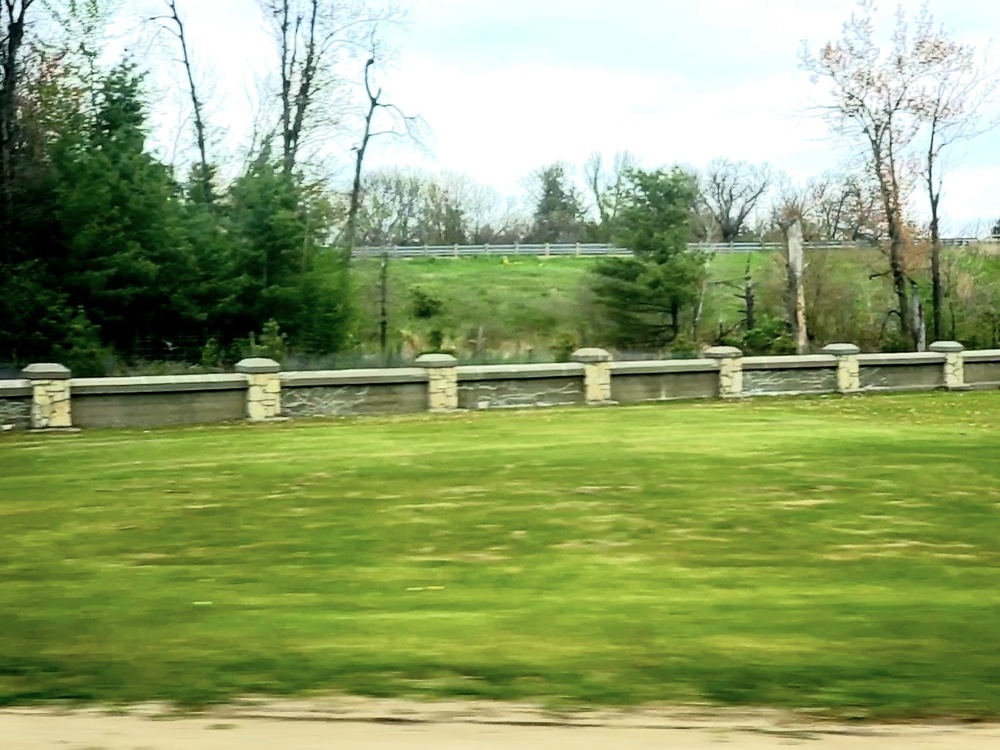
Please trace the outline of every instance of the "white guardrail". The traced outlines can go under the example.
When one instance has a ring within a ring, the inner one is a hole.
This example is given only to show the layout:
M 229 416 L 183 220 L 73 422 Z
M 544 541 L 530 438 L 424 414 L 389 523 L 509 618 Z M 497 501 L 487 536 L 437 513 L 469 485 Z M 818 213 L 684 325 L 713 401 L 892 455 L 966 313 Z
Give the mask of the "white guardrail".
M 622 256 L 631 255 L 631 250 L 610 244 L 596 243 L 524 243 L 526 244 L 440 245 L 362 247 L 356 248 L 353 254 L 357 258 L 388 256 L 400 258 L 485 256 L 536 256 L 545 257 L 560 256 L 567 257 Z M 689 243 L 690 249 L 713 253 L 773 252 L 783 250 L 783 244 L 779 242 L 738 242 L 734 243 Z M 824 241 L 803 243 L 806 250 L 818 250 L 861 249 L 879 247 L 871 242 L 854 242 Z M 997 241 L 992 239 L 962 238 L 942 239 L 943 244 L 949 246 L 966 246 Z

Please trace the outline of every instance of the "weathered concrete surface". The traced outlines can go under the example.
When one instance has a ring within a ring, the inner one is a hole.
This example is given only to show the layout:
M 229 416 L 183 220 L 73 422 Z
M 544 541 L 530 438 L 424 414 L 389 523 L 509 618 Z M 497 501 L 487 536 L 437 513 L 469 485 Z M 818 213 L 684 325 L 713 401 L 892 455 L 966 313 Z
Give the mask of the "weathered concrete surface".
M 428 407 L 428 387 L 426 382 L 411 383 L 374 383 L 354 385 L 302 387 L 286 387 L 283 392 L 282 415 L 289 417 L 331 417 L 376 414 L 416 413 L 426 411 Z
M 906 365 L 895 364 L 886 366 L 866 366 L 863 361 L 860 368 L 860 385 L 862 390 L 894 390 L 898 391 L 935 389 L 944 386 L 944 370 L 943 363 L 938 363 Z
M 508 408 L 544 407 L 578 405 L 586 403 L 585 387 L 583 377 L 545 377 L 530 379 L 524 378 L 512 379 L 460 380 L 458 384 L 458 407 L 464 409 L 477 410 Z
M 234 747 L 249 750 L 305 750 L 395 748 L 406 750 L 505 750 L 515 748 L 554 750 L 604 750 L 609 747 L 713 750 L 722 744 L 743 750 L 775 750 L 797 744 L 818 750 L 993 750 L 1000 745 L 1000 725 L 837 724 L 815 722 L 788 712 L 694 709 L 624 712 L 600 711 L 559 716 L 530 706 L 466 703 L 419 704 L 387 700 L 345 700 L 267 703 L 221 707 L 203 715 L 171 716 L 151 707 L 114 715 L 98 709 L 59 714 L 39 709 L 11 709 L 0 711 L 0 736 L 9 750 L 34 750 L 99 748 L 109 750 L 229 750 Z
M 229 390 L 175 393 L 154 393 L 78 395 L 73 398 L 73 417 L 75 426 L 83 428 L 149 428 L 168 425 L 210 424 L 244 419 L 246 415 L 246 388 Z
M 611 384 L 611 394 L 614 401 L 623 404 L 683 399 L 712 398 L 718 395 L 719 378 L 717 369 L 705 372 L 690 372 L 634 374 L 614 374 Z
M 745 367 L 743 373 L 743 395 L 815 394 L 836 392 L 838 388 L 838 369 L 829 367 L 808 369 L 803 368 L 789 369 L 749 369 Z
M 1000 362 L 966 362 L 964 367 L 965 373 L 965 382 L 967 385 L 974 386 L 978 385 L 983 386 L 989 385 L 996 386 L 1000 386 Z

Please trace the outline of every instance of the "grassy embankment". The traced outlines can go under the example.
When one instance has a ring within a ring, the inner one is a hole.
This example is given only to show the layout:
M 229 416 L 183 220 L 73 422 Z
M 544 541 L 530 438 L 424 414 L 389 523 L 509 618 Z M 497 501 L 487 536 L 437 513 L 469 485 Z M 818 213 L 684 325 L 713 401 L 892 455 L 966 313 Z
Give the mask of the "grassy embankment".
M 432 347 L 432 331 L 439 331 L 445 348 L 458 351 L 466 362 L 477 357 L 550 360 L 576 347 L 606 344 L 606 326 L 588 288 L 593 259 L 556 257 L 546 259 L 527 256 L 494 257 L 396 260 L 390 264 L 388 293 L 392 340 L 409 355 Z M 879 351 L 895 324 L 885 326 L 886 312 L 895 305 L 888 279 L 877 275 L 886 271 L 885 257 L 875 250 L 809 251 L 806 281 L 810 328 L 818 347 L 833 341 L 852 341 L 871 351 Z M 955 336 L 975 346 L 987 348 L 1000 333 L 1000 316 L 989 317 L 1000 302 L 1000 258 L 973 248 L 958 248 L 945 251 L 945 281 L 952 293 L 946 301 L 945 326 L 949 338 L 954 318 Z M 710 343 L 719 332 L 734 327 L 741 318 L 740 290 L 720 282 L 743 283 L 748 257 L 742 254 L 718 254 L 709 261 L 710 280 L 697 339 Z M 756 289 L 758 319 L 784 317 L 784 272 L 780 253 L 752 253 L 751 270 Z M 378 350 L 378 261 L 361 261 L 355 264 L 360 341 L 367 351 Z M 441 312 L 428 320 L 414 316 L 413 301 L 415 287 L 441 301 Z M 913 259 L 918 269 L 927 266 L 926 257 Z M 930 298 L 925 303 L 930 322 Z

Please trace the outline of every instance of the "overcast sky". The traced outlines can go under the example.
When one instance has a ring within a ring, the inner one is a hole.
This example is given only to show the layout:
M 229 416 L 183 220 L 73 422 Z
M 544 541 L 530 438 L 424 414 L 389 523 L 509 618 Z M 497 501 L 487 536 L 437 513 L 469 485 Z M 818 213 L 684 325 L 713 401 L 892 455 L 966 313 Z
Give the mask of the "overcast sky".
M 807 108 L 821 93 L 797 67 L 803 39 L 815 45 L 836 37 L 855 0 L 409 0 L 409 23 L 396 36 L 399 60 L 383 77 L 387 98 L 424 118 L 431 132 L 429 155 L 407 148 L 380 146 L 373 151 L 371 164 L 403 163 L 468 174 L 508 195 L 520 192 L 525 176 L 539 167 L 559 160 L 580 166 L 592 152 L 629 150 L 647 167 L 681 163 L 700 168 L 717 156 L 769 163 L 799 180 L 838 166 L 845 157 Z M 267 70 L 273 49 L 253 0 L 179 0 L 201 78 L 215 79 L 213 118 L 228 129 L 233 144 L 244 140 L 249 117 L 248 92 L 254 89 L 254 76 Z M 1000 134 L 999 130 L 961 147 L 947 181 L 943 206 L 953 233 L 972 221 L 1000 216 Z M 931 11 L 954 37 L 985 47 L 994 29 L 1000 29 L 1000 4 L 992 0 L 931 1 Z M 165 122 L 180 123 L 178 112 L 164 99 Z M 922 0 L 903 0 L 906 10 L 916 12 Z M 880 3 L 889 22 L 895 3 Z

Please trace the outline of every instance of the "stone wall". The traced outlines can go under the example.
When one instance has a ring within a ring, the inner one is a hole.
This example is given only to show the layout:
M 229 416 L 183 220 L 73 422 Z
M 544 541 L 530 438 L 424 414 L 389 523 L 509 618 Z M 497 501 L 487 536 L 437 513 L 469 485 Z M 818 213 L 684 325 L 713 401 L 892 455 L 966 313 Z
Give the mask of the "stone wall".
M 0 381 L 0 431 L 26 429 L 31 426 L 31 419 L 33 388 L 30 380 L 12 380 L 8 381 Z
M 581 405 L 586 403 L 584 377 L 586 368 L 581 363 L 560 364 L 483 366 L 479 367 L 467 366 L 458 368 L 458 408 L 470 410 Z
M 931 390 L 944 386 L 945 382 L 944 369 L 945 355 L 936 353 L 902 353 L 898 354 L 864 354 L 858 356 L 860 368 L 860 385 L 862 390 L 871 391 L 902 391 Z
M 74 426 L 84 428 L 148 428 L 161 426 L 207 424 L 241 420 L 245 417 L 247 382 L 243 375 L 218 375 L 75 379 L 70 381 L 72 396 Z
M 281 374 L 282 390 L 282 415 L 291 418 L 351 416 L 373 414 L 412 413 L 425 411 L 428 407 L 427 373 L 421 368 L 400 368 L 391 370 L 365 370 L 285 373 Z
M 1000 350 L 984 350 L 964 352 L 964 382 L 968 387 L 976 389 L 991 389 L 1000 388 Z
M 706 398 L 719 396 L 719 373 L 717 364 L 714 360 L 698 359 L 693 360 L 627 362 L 612 362 L 611 367 L 611 397 L 614 402 L 624 404 Z
M 828 355 L 812 356 L 748 357 L 743 359 L 743 395 L 762 395 L 817 394 L 836 392 L 838 388 L 837 373 L 838 366 L 836 357 Z
M 779 357 L 743 357 L 740 350 L 725 346 L 707 350 L 703 359 L 614 363 L 603 349 L 581 349 L 565 364 L 461 366 L 449 355 L 424 355 L 410 368 L 284 373 L 274 361 L 261 359 L 242 360 L 234 374 L 119 378 L 75 378 L 59 364 L 37 364 L 25 369 L 23 379 L 0 381 L 0 430 L 6 433 L 17 429 L 136 428 L 240 421 L 263 422 L 278 419 L 471 410 L 633 404 L 704 398 L 740 398 L 770 395 L 883 392 L 941 389 L 1000 389 L 1000 350 L 966 352 L 956 342 L 936 342 L 927 353 L 861 354 L 852 344 L 831 344 L 819 355 Z

